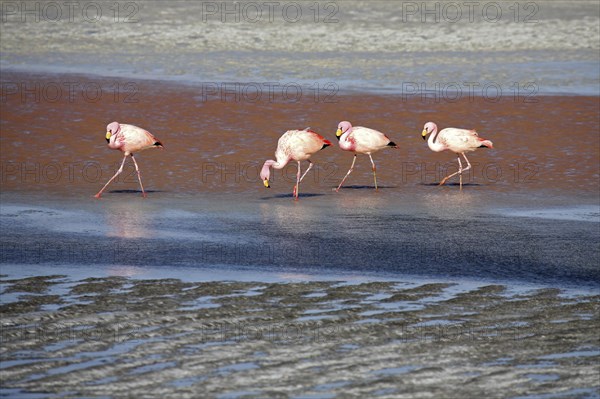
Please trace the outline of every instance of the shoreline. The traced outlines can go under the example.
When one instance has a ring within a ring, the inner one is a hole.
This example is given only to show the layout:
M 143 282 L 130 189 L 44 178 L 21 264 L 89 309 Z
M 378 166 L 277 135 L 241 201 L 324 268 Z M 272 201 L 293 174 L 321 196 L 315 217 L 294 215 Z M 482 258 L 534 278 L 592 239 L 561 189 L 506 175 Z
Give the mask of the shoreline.
M 324 78 L 271 81 L 267 79 L 236 79 L 224 76 L 214 79 L 205 80 L 189 77 L 165 76 L 146 76 L 133 73 L 124 76 L 121 72 L 82 72 L 80 67 L 70 70 L 61 70 L 57 67 L 35 66 L 8 66 L 3 69 L 3 75 L 14 75 L 18 80 L 28 76 L 34 79 L 48 77 L 108 81 L 116 81 L 125 83 L 136 82 L 143 84 L 156 84 L 187 89 L 201 89 L 202 96 L 209 95 L 213 98 L 231 96 L 233 90 L 245 90 L 249 98 L 254 98 L 258 93 L 268 97 L 274 94 L 279 97 L 286 91 L 302 89 L 302 94 L 307 97 L 319 95 L 333 100 L 336 96 L 358 96 L 363 95 L 400 97 L 405 101 L 413 101 L 417 99 L 428 103 L 451 102 L 477 98 L 486 98 L 491 101 L 499 101 L 504 98 L 519 98 L 526 102 L 536 103 L 542 97 L 600 97 L 600 82 L 596 82 L 596 87 L 583 86 L 576 88 L 558 87 L 547 89 L 540 82 L 529 80 L 515 80 L 500 81 L 492 79 L 473 82 L 469 79 L 447 81 L 441 80 L 426 81 L 414 79 L 403 82 L 401 86 L 388 87 L 366 86 L 362 83 L 344 82 L 340 85 L 336 81 Z M 12 93 L 12 87 L 6 87 L 3 94 Z M 302 102 L 300 97 L 296 102 Z
M 283 284 L 328 282 L 341 284 L 354 285 L 378 282 L 400 284 L 410 287 L 431 284 L 447 284 L 460 289 L 475 289 L 492 285 L 503 286 L 507 292 L 513 295 L 548 289 L 556 289 L 560 291 L 560 295 L 568 297 L 575 296 L 600 295 L 600 280 L 586 283 L 567 283 L 537 282 L 514 279 L 490 279 L 465 276 L 434 276 L 414 274 L 408 275 L 385 271 L 377 271 L 314 267 L 302 269 L 291 266 L 281 268 L 270 265 L 253 266 L 224 264 L 220 265 L 152 265 L 116 265 L 111 263 L 88 265 L 73 263 L 58 264 L 52 263 L 13 264 L 2 262 L 1 279 L 15 280 L 38 277 L 47 277 L 59 275 L 82 281 L 86 279 L 118 277 L 140 281 L 155 281 L 175 279 L 185 283 L 207 283 L 226 282 Z M 5 297 L 0 302 L 3 304 L 13 302 Z

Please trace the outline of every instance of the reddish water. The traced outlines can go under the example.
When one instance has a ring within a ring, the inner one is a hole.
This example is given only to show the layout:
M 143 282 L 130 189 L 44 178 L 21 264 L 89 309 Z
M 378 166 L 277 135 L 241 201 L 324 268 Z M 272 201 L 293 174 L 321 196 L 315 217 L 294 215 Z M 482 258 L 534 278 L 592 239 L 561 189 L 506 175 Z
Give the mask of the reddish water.
M 479 97 L 452 102 L 433 98 L 407 98 L 391 95 L 357 94 L 337 94 L 316 98 L 314 93 L 305 92 L 300 101 L 264 96 L 258 102 L 239 92 L 204 99 L 199 88 L 146 81 L 126 81 L 78 76 L 3 74 L 1 129 L 2 191 L 47 192 L 66 195 L 93 195 L 106 182 L 121 161 L 122 153 L 106 148 L 105 126 L 113 120 L 138 125 L 149 130 L 164 143 L 166 149 L 141 152 L 137 157 L 146 188 L 152 191 L 168 191 L 173 193 L 232 192 L 265 195 L 258 175 L 259 168 L 266 159 L 273 157 L 278 137 L 288 129 L 310 127 L 335 143 L 335 130 L 339 121 L 346 120 L 385 132 L 400 147 L 375 154 L 379 184 L 388 191 L 407 193 L 436 182 L 456 168 L 455 156 L 450 152 L 432 153 L 420 135 L 424 122 L 435 121 L 440 128 L 452 126 L 477 129 L 481 136 L 494 141 L 495 149 L 481 149 L 469 155 L 474 171 L 465 179 L 472 187 L 502 193 L 547 191 L 556 194 L 594 196 L 598 193 L 600 136 L 598 132 L 600 98 L 584 96 L 543 96 L 528 99 L 507 97 L 494 101 Z M 334 145 L 313 156 L 316 167 L 301 186 L 301 193 L 330 193 L 344 175 L 353 157 Z M 356 188 L 373 185 L 368 158 L 361 156 L 347 184 Z M 288 194 L 295 176 L 296 164 L 274 174 L 271 194 Z M 133 167 L 129 160 L 125 174 L 107 190 L 138 190 Z M 70 97 L 67 82 L 77 83 Z M 16 90 L 6 82 L 19 83 Z M 98 100 L 94 99 L 98 92 L 103 96 Z

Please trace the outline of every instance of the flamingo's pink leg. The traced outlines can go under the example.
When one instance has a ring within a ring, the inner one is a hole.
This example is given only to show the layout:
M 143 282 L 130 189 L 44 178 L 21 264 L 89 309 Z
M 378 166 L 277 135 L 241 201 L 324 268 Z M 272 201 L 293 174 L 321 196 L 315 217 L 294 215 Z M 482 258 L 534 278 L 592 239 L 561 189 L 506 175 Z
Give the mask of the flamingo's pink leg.
M 462 168 L 462 164 L 460 159 L 460 155 L 459 153 L 458 158 L 459 167 L 458 171 L 447 176 L 439 183 L 439 185 L 443 185 L 448 179 L 458 174 L 461 175 L 461 188 L 462 186 L 462 173 L 463 169 Z
M 459 165 L 459 169 L 460 173 L 459 174 L 459 185 L 461 192 L 462 190 L 462 174 L 463 170 L 461 161 L 460 160 L 460 156 L 459 154 L 458 161 Z
M 295 186 L 293 190 L 293 197 L 296 199 L 294 200 L 298 200 L 298 191 L 301 173 L 301 165 L 299 160 L 298 162 L 297 181 Z
M 462 168 L 462 172 L 466 171 L 471 169 L 471 165 L 465 154 L 466 153 L 462 153 L 462 155 L 467 163 L 467 167 L 463 169 Z M 462 188 L 462 180 L 461 182 L 461 190 Z M 462 179 L 462 174 L 461 177 Z
M 120 167 L 115 174 L 104 186 L 95 196 L 96 198 L 100 198 L 103 192 L 107 187 L 123 170 L 124 164 L 127 157 L 127 155 L 125 155 L 121 164 Z
M 345 176 L 339 185 L 336 190 L 336 192 L 339 192 L 339 188 L 340 189 L 347 178 L 353 170 L 357 156 L 355 153 L 354 156 L 353 161 L 350 168 Z
M 372 158 L 371 154 L 369 154 L 370 159 L 372 164 L 372 168 L 374 177 L 375 190 L 378 190 L 376 175 L 376 167 Z
M 142 192 L 142 195 L 145 199 L 146 195 L 142 183 L 140 171 L 139 169 L 136 161 L 133 154 L 131 154 L 131 157 L 134 163 L 138 178 Z
M 306 161 L 309 163 L 309 166 L 300 179 L 300 183 L 302 181 L 312 167 L 313 165 L 313 163 L 309 160 Z

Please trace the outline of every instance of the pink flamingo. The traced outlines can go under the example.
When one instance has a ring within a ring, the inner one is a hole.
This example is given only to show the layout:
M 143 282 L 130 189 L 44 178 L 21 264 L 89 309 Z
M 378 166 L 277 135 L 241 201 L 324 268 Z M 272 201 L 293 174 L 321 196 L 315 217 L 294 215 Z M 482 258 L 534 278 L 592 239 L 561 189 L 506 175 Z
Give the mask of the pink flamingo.
M 430 134 L 428 141 L 428 145 L 431 150 L 435 152 L 440 152 L 445 150 L 449 150 L 457 154 L 459 167 L 458 171 L 447 176 L 438 185 L 443 185 L 449 178 L 458 174 L 460 179 L 460 190 L 462 190 L 462 173 L 470 169 L 471 165 L 464 152 L 473 151 L 478 148 L 493 148 L 493 143 L 489 140 L 484 139 L 479 137 L 478 133 L 474 130 L 461 129 L 455 128 L 445 128 L 438 133 L 438 128 L 436 124 L 432 122 L 427 122 L 424 126 L 422 133 L 423 140 L 427 140 L 426 136 Z M 467 163 L 467 167 L 463 169 L 460 157 L 462 155 Z
M 354 157 L 350 168 L 335 191 L 338 192 L 347 178 L 353 170 L 357 156 L 357 154 L 368 154 L 371 161 L 374 178 L 375 190 L 378 190 L 376 175 L 376 167 L 372 158 L 371 154 L 387 147 L 397 148 L 397 145 L 393 142 L 384 134 L 376 130 L 359 126 L 353 127 L 349 121 L 343 121 L 339 123 L 336 135 L 339 141 L 339 145 L 342 150 L 354 152 Z
M 142 192 L 142 196 L 147 197 L 143 187 L 141 179 L 141 175 L 136 161 L 133 152 L 137 152 L 143 150 L 156 147 L 163 148 L 162 143 L 155 138 L 151 133 L 143 129 L 133 125 L 123 124 L 116 122 L 111 122 L 107 127 L 106 139 L 108 143 L 108 148 L 119 150 L 124 153 L 124 157 L 119 169 L 115 174 L 95 196 L 96 198 L 100 198 L 102 193 L 106 188 L 122 171 L 126 158 L 130 155 L 134 163 L 140 185 Z
M 269 182 L 271 165 L 276 169 L 283 169 L 291 160 L 298 161 L 297 181 L 293 191 L 294 199 L 298 200 L 299 183 L 300 183 L 314 164 L 309 159 L 311 155 L 326 147 L 331 145 L 331 142 L 312 130 L 307 128 L 303 130 L 290 130 L 286 132 L 279 138 L 277 148 L 275 154 L 277 161 L 271 160 L 267 160 L 264 164 L 261 171 L 260 176 L 266 188 L 270 188 Z M 301 161 L 305 160 L 310 164 L 301 177 Z

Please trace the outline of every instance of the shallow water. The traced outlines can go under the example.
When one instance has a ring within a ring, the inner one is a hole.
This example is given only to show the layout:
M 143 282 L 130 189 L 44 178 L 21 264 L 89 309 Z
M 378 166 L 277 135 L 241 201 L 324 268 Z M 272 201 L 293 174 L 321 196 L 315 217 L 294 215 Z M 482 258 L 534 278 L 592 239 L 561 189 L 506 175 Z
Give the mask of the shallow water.
M 286 84 L 303 84 L 322 89 L 326 89 L 406 93 L 458 91 L 467 97 L 473 90 L 480 96 L 498 89 L 506 95 L 540 93 L 600 94 L 598 51 L 600 47 L 599 5 L 596 1 L 580 1 L 575 4 L 569 1 L 549 1 L 518 3 L 507 1 L 477 3 L 403 2 L 386 1 L 280 2 L 272 9 L 260 2 L 223 2 L 143 1 L 122 3 L 94 2 L 95 7 L 78 10 L 71 17 L 66 5 L 58 21 L 52 21 L 55 6 L 46 8 L 47 2 L 39 2 L 39 15 L 22 16 L 20 7 L 6 14 L 0 28 L 3 38 L 0 48 L 3 69 L 37 72 L 88 73 L 111 77 L 156 79 L 198 84 L 211 88 L 224 82 L 278 83 L 278 92 Z
M 399 202 L 396 195 L 360 190 L 348 190 L 342 193 L 302 198 L 297 203 L 289 197 L 269 198 L 238 194 L 222 196 L 201 195 L 174 198 L 166 193 L 151 193 L 151 198 L 143 199 L 132 193 L 109 193 L 101 202 L 91 198 L 78 200 L 3 194 L 0 217 L 3 226 L 2 263 L 62 265 L 95 264 L 108 271 L 131 267 L 204 268 L 252 267 L 255 271 L 269 267 L 283 273 L 298 273 L 303 276 L 352 272 L 448 279 L 455 278 L 479 279 L 485 281 L 511 281 L 567 287 L 584 286 L 597 288 L 600 281 L 596 261 L 600 251 L 598 221 L 593 218 L 581 222 L 581 208 L 577 208 L 572 217 L 565 217 L 569 209 L 539 217 L 526 205 L 512 204 L 511 211 L 525 214 L 516 216 L 506 212 L 506 201 L 491 202 L 490 194 L 469 193 L 435 194 L 436 198 L 420 202 L 417 194 L 406 198 L 406 203 Z

